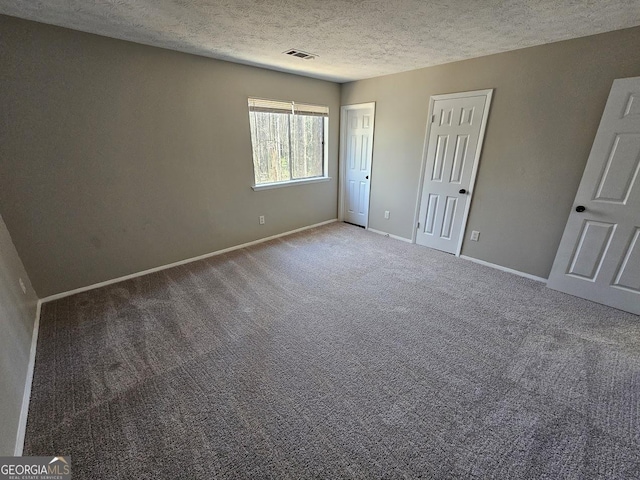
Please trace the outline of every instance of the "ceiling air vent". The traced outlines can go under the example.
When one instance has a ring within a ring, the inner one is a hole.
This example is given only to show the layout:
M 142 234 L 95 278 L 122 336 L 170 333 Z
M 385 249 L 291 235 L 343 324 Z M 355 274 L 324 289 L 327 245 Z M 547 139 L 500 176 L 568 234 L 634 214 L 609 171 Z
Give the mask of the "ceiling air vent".
M 284 52 L 287 55 L 307 60 L 315 59 L 318 55 L 313 54 L 306 52 L 301 51 L 301 50 L 292 49 Z

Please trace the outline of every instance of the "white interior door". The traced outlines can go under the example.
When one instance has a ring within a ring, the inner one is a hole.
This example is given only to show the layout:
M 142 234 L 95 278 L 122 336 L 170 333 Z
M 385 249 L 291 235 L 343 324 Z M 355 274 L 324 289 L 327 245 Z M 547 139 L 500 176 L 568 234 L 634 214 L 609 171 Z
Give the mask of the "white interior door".
M 492 94 L 492 90 L 476 92 L 466 92 L 457 94 L 433 96 L 430 100 L 430 123 L 427 130 L 427 137 L 425 149 L 424 170 L 416 237 L 416 243 L 447 252 L 459 255 L 461 247 L 477 169 Z
M 352 105 L 342 107 L 342 120 L 341 124 L 343 144 L 342 151 L 342 163 L 344 167 L 343 220 L 366 228 L 368 224 L 369 203 L 374 127 L 375 103 Z
M 640 76 L 614 81 L 570 215 L 549 278 L 548 287 L 640 315 Z

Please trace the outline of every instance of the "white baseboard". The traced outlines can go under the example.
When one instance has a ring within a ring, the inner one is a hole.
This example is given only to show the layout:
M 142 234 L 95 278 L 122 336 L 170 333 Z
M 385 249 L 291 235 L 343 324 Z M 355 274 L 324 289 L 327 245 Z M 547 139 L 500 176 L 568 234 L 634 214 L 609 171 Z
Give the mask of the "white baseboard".
M 411 239 L 410 239 L 392 234 L 385 232 L 377 230 L 371 228 L 367 228 L 367 230 L 374 233 L 392 238 L 398 240 L 409 243 L 413 243 Z
M 99 288 L 156 272 L 201 260 L 251 246 L 289 235 L 336 222 L 337 219 L 330 220 L 307 226 L 242 244 L 194 257 L 138 272 L 98 283 L 45 297 L 40 301 L 43 303 L 49 302 L 87 291 Z
M 37 301 L 36 315 L 33 328 L 27 373 L 26 377 L 22 403 L 14 452 L 14 456 L 22 456 L 26 431 L 27 420 L 29 408 L 34 371 L 36 354 L 37 343 L 39 328 L 42 300 Z
M 540 277 L 523 272 L 506 267 L 488 262 L 464 255 L 460 255 L 460 258 L 474 262 L 482 265 L 513 274 L 543 283 L 547 282 L 547 278 Z

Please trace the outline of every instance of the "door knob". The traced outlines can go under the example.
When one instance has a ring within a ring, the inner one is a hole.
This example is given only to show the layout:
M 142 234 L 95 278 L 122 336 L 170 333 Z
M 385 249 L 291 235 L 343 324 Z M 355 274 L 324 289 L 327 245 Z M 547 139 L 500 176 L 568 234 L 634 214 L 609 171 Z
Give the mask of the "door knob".
M 467 193 L 466 189 L 460 189 L 459 192 L 461 194 L 465 194 Z
M 364 178 L 369 179 L 369 175 L 368 175 Z
M 577 211 L 575 212 L 581 213 L 585 211 L 587 209 L 584 206 L 580 205 L 578 206 L 577 206 L 575 210 Z

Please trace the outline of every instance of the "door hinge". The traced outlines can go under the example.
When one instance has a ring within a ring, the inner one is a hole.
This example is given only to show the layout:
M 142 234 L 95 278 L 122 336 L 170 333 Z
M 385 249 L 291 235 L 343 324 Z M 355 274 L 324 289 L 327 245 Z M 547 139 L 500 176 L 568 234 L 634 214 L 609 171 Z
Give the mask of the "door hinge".
M 432 116 L 431 122 L 432 120 L 432 123 L 435 123 L 436 119 L 436 115 L 434 113 Z
M 416 228 L 419 229 L 420 227 L 420 221 L 419 223 L 418 221 L 417 226 Z

